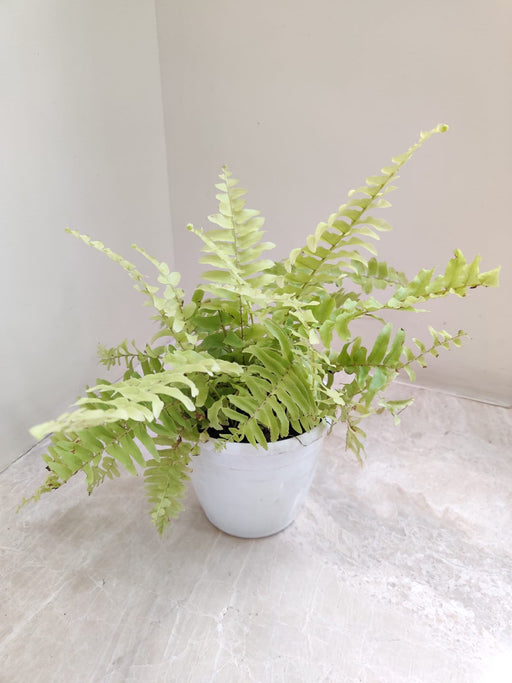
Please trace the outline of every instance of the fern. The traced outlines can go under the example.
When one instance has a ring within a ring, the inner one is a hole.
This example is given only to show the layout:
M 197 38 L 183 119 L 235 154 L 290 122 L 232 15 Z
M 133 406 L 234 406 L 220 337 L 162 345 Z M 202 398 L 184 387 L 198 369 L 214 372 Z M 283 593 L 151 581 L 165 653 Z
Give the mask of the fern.
M 49 474 L 29 500 L 38 500 L 42 494 L 58 488 L 83 471 L 89 493 L 107 479 L 115 478 L 124 470 L 136 476 L 142 469 L 153 522 L 160 534 L 181 509 L 190 464 L 202 441 L 215 436 L 227 441 L 243 441 L 266 448 L 268 443 L 312 429 L 323 420 L 340 421 L 346 425 L 346 445 L 362 461 L 365 435 L 360 423 L 370 414 L 388 412 L 396 419 L 411 400 L 391 401 L 385 398 L 386 387 L 403 372 L 413 381 L 416 373 L 442 350 L 460 346 L 465 332 L 454 334 L 430 328 L 431 342 L 408 338 L 402 328 L 394 329 L 386 317 L 389 311 L 420 311 L 425 301 L 450 295 L 465 296 L 475 287 L 498 286 L 498 269 L 479 272 L 480 256 L 469 263 L 458 249 L 443 270 L 423 269 L 411 278 L 379 259 L 373 242 L 392 227 L 375 212 L 390 206 L 388 199 L 401 168 L 432 135 L 447 130 L 443 124 L 421 135 L 419 141 L 349 195 L 348 200 L 284 259 L 276 263 L 264 256 L 274 245 L 264 239 L 264 220 L 257 211 L 245 208 L 245 191 L 224 167 L 217 188 L 218 212 L 208 217 L 211 225 L 206 231 L 188 227 L 202 242 L 203 281 L 188 300 L 179 285 L 180 275 L 136 245 L 133 249 L 154 268 L 155 283 L 147 281 L 134 264 L 87 236 L 69 232 L 122 267 L 151 306 L 160 329 L 142 348 L 126 340 L 110 349 L 99 345 L 99 362 L 109 369 L 123 367 L 125 376 L 114 384 L 100 379 L 76 402 L 74 410 L 30 430 L 37 439 L 53 432 L 51 443 L 43 457 Z M 365 317 L 379 329 L 372 342 L 365 346 L 361 337 L 352 337 L 351 323 Z

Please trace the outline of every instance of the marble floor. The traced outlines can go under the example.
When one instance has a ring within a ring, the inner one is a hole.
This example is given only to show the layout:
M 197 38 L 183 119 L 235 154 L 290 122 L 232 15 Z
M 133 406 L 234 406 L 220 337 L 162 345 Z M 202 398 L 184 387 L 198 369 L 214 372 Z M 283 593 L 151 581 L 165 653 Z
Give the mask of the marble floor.
M 0 679 L 2 683 L 142 682 L 155 683 L 345 683 L 510 683 L 512 679 L 512 411 L 425 390 L 395 385 L 394 395 L 417 397 L 396 428 L 388 417 L 367 420 L 367 460 L 362 468 L 344 451 L 342 427 L 337 427 L 327 442 L 309 499 L 295 523 L 279 535 L 259 540 L 240 540 L 221 533 L 208 523 L 191 491 L 184 514 L 161 539 L 151 527 L 141 478 L 126 477 L 104 484 L 89 499 L 80 480 L 15 514 L 16 504 L 45 477 L 37 447 L 0 474 L 1 562 Z

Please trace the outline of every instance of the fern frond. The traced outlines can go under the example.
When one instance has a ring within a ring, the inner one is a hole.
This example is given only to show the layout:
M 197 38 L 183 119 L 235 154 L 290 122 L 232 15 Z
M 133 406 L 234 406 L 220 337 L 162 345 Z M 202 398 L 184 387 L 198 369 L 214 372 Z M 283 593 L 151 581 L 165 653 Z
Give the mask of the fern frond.
M 364 405 L 368 408 L 378 392 L 383 391 L 394 380 L 402 366 L 401 357 L 404 349 L 405 333 L 403 329 L 399 329 L 393 338 L 392 333 L 392 325 L 388 322 L 380 331 L 370 351 L 363 346 L 360 336 L 346 344 L 336 358 L 334 364 L 337 372 L 342 371 L 349 375 L 355 375 L 352 383 L 345 389 L 349 404 L 356 395 L 362 395 Z
M 148 374 L 157 373 L 163 370 L 164 366 L 161 359 L 167 348 L 166 346 L 152 347 L 147 343 L 143 351 L 137 348 L 134 340 L 131 344 L 131 350 L 127 340 L 125 340 L 117 346 L 108 348 L 99 343 L 98 348 L 98 356 L 100 364 L 105 365 L 107 369 L 124 364 L 127 370 L 124 380 L 134 376 L 139 365 L 144 374 Z
M 138 359 L 138 355 L 136 351 L 130 351 L 128 347 L 128 340 L 125 340 L 115 347 L 106 347 L 100 343 L 98 345 L 98 350 L 97 352 L 99 363 L 110 369 L 123 363 L 129 368 L 133 369 L 133 365 Z
M 151 304 L 158 313 L 156 317 L 164 329 L 153 337 L 152 341 L 167 334 L 171 334 L 178 342 L 182 348 L 192 348 L 198 339 L 192 326 L 188 323 L 196 307 L 194 302 L 184 303 L 184 291 L 178 287 L 181 277 L 178 272 L 172 272 L 167 264 L 159 261 L 147 253 L 144 249 L 134 244 L 131 246 L 152 264 L 157 270 L 159 274 L 157 280 L 164 288 L 161 296 L 156 296 L 157 292 L 151 288 Z
M 429 327 L 433 342 L 429 348 L 420 340 L 412 339 L 419 351 L 414 351 L 405 344 L 405 330 L 399 329 L 393 338 L 391 324 L 387 323 L 381 330 L 377 337 L 370 352 L 362 344 L 361 336 L 347 343 L 336 357 L 333 364 L 336 372 L 343 372 L 349 375 L 354 375 L 354 381 L 345 389 L 350 399 L 359 394 L 364 396 L 364 403 L 369 406 L 376 394 L 386 388 L 397 375 L 399 371 L 404 370 L 413 382 L 415 377 L 412 365 L 416 364 L 426 368 L 428 356 L 438 357 L 440 348 L 449 349 L 450 345 L 460 346 L 466 333 L 460 330 L 456 335 L 452 335 L 445 331 L 437 331 Z
M 393 417 L 396 426 L 400 423 L 400 414 L 410 405 L 414 402 L 414 398 L 409 398 L 407 399 L 393 400 L 389 400 L 381 399 L 379 402 L 379 408 L 375 411 L 378 415 L 386 409 Z
M 227 295 L 234 294 L 238 294 L 239 287 L 245 289 L 249 293 L 251 290 L 243 276 L 238 259 L 235 258 L 236 251 L 232 249 L 235 253 L 231 254 L 229 249 L 222 243 L 218 244 L 210 236 L 202 230 L 198 230 L 189 224 L 188 229 L 202 240 L 205 245 L 204 251 L 208 251 L 212 255 L 200 259 L 201 263 L 207 263 L 215 267 L 217 270 L 210 271 L 206 271 L 202 274 L 203 278 L 215 284 L 213 290 L 216 295 L 219 290 L 220 285 L 231 285 L 231 288 L 226 289 Z M 221 291 L 225 291 L 222 286 Z
M 351 270 L 354 260 L 366 264 L 366 258 L 359 253 L 360 248 L 376 253 L 371 244 L 365 238 L 379 239 L 379 232 L 391 230 L 391 226 L 385 220 L 370 215 L 370 211 L 391 205 L 383 197 L 393 189 L 391 182 L 398 177 L 398 171 L 424 143 L 433 134 L 446 131 L 448 126 L 440 125 L 427 132 L 422 132 L 417 143 L 411 146 L 406 153 L 392 159 L 392 165 L 383 168 L 380 175 L 371 176 L 366 179 L 366 185 L 350 192 L 348 197 L 354 197 L 358 194 L 364 194 L 361 198 L 353 198 L 343 205 L 324 222 L 319 224 L 315 232 L 307 238 L 305 247 L 293 250 L 285 263 L 287 274 L 285 278 L 287 286 L 300 292 L 302 296 L 310 290 L 323 289 L 327 283 L 335 283 L 341 272 L 342 266 L 344 270 Z
M 176 384 L 188 386 L 193 394 L 197 390 L 192 382 L 178 374 L 169 371 L 127 380 L 110 385 L 111 395 L 105 395 L 103 384 L 90 388 L 88 397 L 79 398 L 75 405 L 81 406 L 71 413 L 66 412 L 55 420 L 44 423 L 31 429 L 31 433 L 37 440 L 52 432 L 68 433 L 128 420 L 139 422 L 150 422 L 158 418 L 164 405 L 163 397 L 171 397 L 183 404 L 184 408 L 190 411 L 194 411 L 194 402 Z
M 244 281 L 248 282 L 254 287 L 259 287 L 263 281 L 260 274 L 272 267 L 275 263 L 271 260 L 260 258 L 263 252 L 275 248 L 273 242 L 262 242 L 264 218 L 260 216 L 260 212 L 252 209 L 246 209 L 244 197 L 246 190 L 236 187 L 239 183 L 225 167 L 219 176 L 222 182 L 215 186 L 220 191 L 216 196 L 219 203 L 219 213 L 209 216 L 209 221 L 218 226 L 218 230 L 210 230 L 208 234 L 214 245 L 214 249 L 205 250 L 210 255 L 203 258 L 201 262 L 216 266 L 215 257 L 224 254 L 230 257 Z
M 208 283 L 199 287 L 213 296 L 213 300 L 200 302 L 202 310 L 209 304 L 211 310 L 228 313 L 242 332 L 249 322 L 253 308 L 267 303 L 268 297 L 263 296 L 260 288 L 274 279 L 267 271 L 274 266 L 274 261 L 260 258 L 263 252 L 274 247 L 272 243 L 262 241 L 263 232 L 261 228 L 264 222 L 258 211 L 246 209 L 243 197 L 247 191 L 236 187 L 238 182 L 225 167 L 220 175 L 221 182 L 215 186 L 220 191 L 216 196 L 219 203 L 219 213 L 209 216 L 209 221 L 218 227 L 207 231 L 197 230 L 191 226 L 187 227 L 202 240 L 204 245 L 202 250 L 206 255 L 199 261 L 214 268 L 203 273 L 203 279 Z
M 385 262 L 379 261 L 375 258 L 371 258 L 366 264 L 356 260 L 352 260 L 352 266 L 354 270 L 348 277 L 354 284 L 358 285 L 365 294 L 370 294 L 374 288 L 379 289 L 385 289 L 391 286 L 407 286 L 408 280 L 405 274 L 391 267 Z
M 86 482 L 89 493 L 107 477 L 119 476 L 118 464 L 122 465 L 130 474 L 136 474 L 135 464 L 144 465 L 145 461 L 136 440 L 148 442 L 149 438 L 145 431 L 142 437 L 144 427 L 130 421 L 122 423 L 95 426 L 68 433 L 56 433 L 52 435 L 51 444 L 42 457 L 50 474 L 29 499 L 24 499 L 22 505 L 32 501 L 38 501 L 42 494 L 57 489 L 82 470 L 86 476 Z
M 101 241 L 92 240 L 88 235 L 80 234 L 77 230 L 66 229 L 67 232 L 102 253 L 122 267 L 135 282 L 134 287 L 147 297 L 147 304 L 153 306 L 157 312 L 156 317 L 167 334 L 172 335 L 182 347 L 186 348 L 195 342 L 195 335 L 187 329 L 186 321 L 191 312 L 186 309 L 183 298 L 185 293 L 178 286 L 181 275 L 176 272 L 171 272 L 167 264 L 158 261 L 150 256 L 142 249 L 135 245 L 131 245 L 155 266 L 159 273 L 158 281 L 166 287 L 162 297 L 157 296 L 159 288 L 148 284 L 143 276 L 134 264 L 105 246 Z
M 151 422 L 157 419 L 169 398 L 176 400 L 184 409 L 191 412 L 195 411 L 195 404 L 192 399 L 198 396 L 200 390 L 188 375 L 196 373 L 238 375 L 243 371 L 237 364 L 215 359 L 209 355 L 190 350 L 170 353 L 164 357 L 164 362 L 174 369 L 132 378 L 111 384 L 105 381 L 89 389 L 86 397 L 81 398 L 74 404 L 80 407 L 72 413 L 66 412 L 55 420 L 33 427 L 30 431 L 37 440 L 52 432 L 60 432 L 67 433 L 126 420 L 132 420 L 138 422 Z
M 434 278 L 434 269 L 422 269 L 412 280 L 407 281 L 404 274 L 389 268 L 381 266 L 381 274 L 387 273 L 387 280 L 380 284 L 379 263 L 375 261 L 371 271 L 377 270 L 377 276 L 368 278 L 363 274 L 368 272 L 367 266 L 358 266 L 358 274 L 348 276 L 353 281 L 368 289 L 376 285 L 389 286 L 396 280 L 398 286 L 395 292 L 387 301 L 381 302 L 369 295 L 363 301 L 359 296 L 344 292 L 331 295 L 326 292 L 317 292 L 316 297 L 325 306 L 312 309 L 320 323 L 319 330 L 320 338 L 326 347 L 330 347 L 334 331 L 342 342 L 351 340 L 350 322 L 362 317 L 371 317 L 386 323 L 378 314 L 390 310 L 401 310 L 415 312 L 425 312 L 415 306 L 426 301 L 454 294 L 462 297 L 466 295 L 468 290 L 480 286 L 494 287 L 498 285 L 499 268 L 481 273 L 478 268 L 481 258 L 479 254 L 471 263 L 467 263 L 461 251 L 456 249 L 454 257 L 449 261 L 444 273 Z
M 293 355 L 283 355 L 281 349 L 260 346 L 248 347 L 247 352 L 252 354 L 254 360 L 247 368 L 242 376 L 236 393 L 229 392 L 208 410 L 208 419 L 211 424 L 231 424 L 232 439 L 236 441 L 245 439 L 254 446 L 259 445 L 266 449 L 268 441 L 274 441 L 288 436 L 291 428 L 298 433 L 312 429 L 320 420 L 315 390 L 311 377 L 302 363 L 297 362 Z
M 186 488 L 186 483 L 189 479 L 189 465 L 191 456 L 198 453 L 198 445 L 183 441 L 179 435 L 171 446 L 159 450 L 158 459 L 153 459 L 147 462 L 144 474 L 146 492 L 148 499 L 152 506 L 151 512 L 152 522 L 161 535 L 169 523 L 170 518 L 177 518 L 183 509 L 181 501 L 185 494 Z
M 419 352 L 415 352 L 411 348 L 404 345 L 403 352 L 404 361 L 397 365 L 397 370 L 404 370 L 408 376 L 411 382 L 415 381 L 415 373 L 412 366 L 417 363 L 421 368 L 427 367 L 427 360 L 428 356 L 438 357 L 440 348 L 450 349 L 451 345 L 459 348 L 462 344 L 462 339 L 468 335 L 463 330 L 459 330 L 456 335 L 452 335 L 444 330 L 440 331 L 436 331 L 433 327 L 429 326 L 430 333 L 433 339 L 433 343 L 428 347 L 421 340 L 413 339 L 413 341 L 417 347 Z
M 357 458 L 359 463 L 362 464 L 365 455 L 364 442 L 366 434 L 359 426 L 361 418 L 354 415 L 355 410 L 353 406 L 342 408 L 342 419 L 346 426 L 346 436 L 345 445 L 347 450 L 351 450 Z
M 206 354 L 191 350 L 166 353 L 162 361 L 172 369 L 126 380 L 113 384 L 104 381 L 89 389 L 86 396 L 76 402 L 79 407 L 75 412 L 62 414 L 57 420 L 32 428 L 31 433 L 38 439 L 53 431 L 52 442 L 44 459 L 51 474 L 30 500 L 37 500 L 44 493 L 59 487 L 80 471 L 85 471 L 89 492 L 107 477 L 119 476 L 118 464 L 123 466 L 130 474 L 136 474 L 136 465 L 144 466 L 145 460 L 137 443 L 145 447 L 156 462 L 160 457 L 154 443 L 167 443 L 169 438 L 180 433 L 193 440 L 198 438 L 196 409 L 203 405 L 210 387 L 201 377 L 214 375 L 225 376 L 241 374 L 242 370 L 237 364 L 212 358 Z M 183 414 L 187 411 L 195 413 L 195 421 Z M 148 429 L 158 436 L 149 435 Z
M 387 302 L 386 307 L 394 309 L 407 309 L 420 302 L 453 294 L 463 297 L 467 294 L 468 289 L 480 286 L 488 286 L 493 287 L 498 286 L 499 268 L 480 273 L 479 266 L 481 259 L 479 255 L 469 264 L 460 250 L 456 250 L 453 258 L 449 261 L 444 273 L 432 280 L 434 270 L 423 269 L 407 284 L 399 288 Z

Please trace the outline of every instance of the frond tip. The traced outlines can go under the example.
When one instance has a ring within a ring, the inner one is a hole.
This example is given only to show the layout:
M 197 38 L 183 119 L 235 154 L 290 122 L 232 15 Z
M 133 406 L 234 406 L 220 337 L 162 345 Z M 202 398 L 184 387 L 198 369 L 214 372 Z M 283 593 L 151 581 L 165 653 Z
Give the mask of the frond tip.
M 197 446 L 177 438 L 173 445 L 159 451 L 159 458 L 148 461 L 144 475 L 147 497 L 152 506 L 151 515 L 153 523 L 161 535 L 169 522 L 170 518 L 177 518 L 183 509 L 182 500 L 186 491 L 186 483 L 189 479 L 189 464 L 191 455 L 197 453 Z

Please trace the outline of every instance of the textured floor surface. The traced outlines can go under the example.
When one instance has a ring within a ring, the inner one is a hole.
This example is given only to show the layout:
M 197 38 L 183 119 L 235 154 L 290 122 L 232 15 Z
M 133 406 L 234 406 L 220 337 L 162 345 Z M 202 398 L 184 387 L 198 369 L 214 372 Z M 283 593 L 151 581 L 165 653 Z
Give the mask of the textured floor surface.
M 45 476 L 37 448 L 0 474 L 1 561 L 0 682 L 4 683 L 138 682 L 215 683 L 382 683 L 510 683 L 512 679 L 512 412 L 428 391 L 395 386 L 395 395 L 416 397 L 415 404 L 404 413 L 399 428 L 387 417 L 366 421 L 368 459 L 362 468 L 344 451 L 341 427 L 328 438 L 310 497 L 296 522 L 282 533 L 263 540 L 241 540 L 222 534 L 208 523 L 191 491 L 182 517 L 161 539 L 151 526 L 141 478 L 125 478 L 104 484 L 89 499 L 80 480 L 14 515 L 17 502 L 36 487 Z

